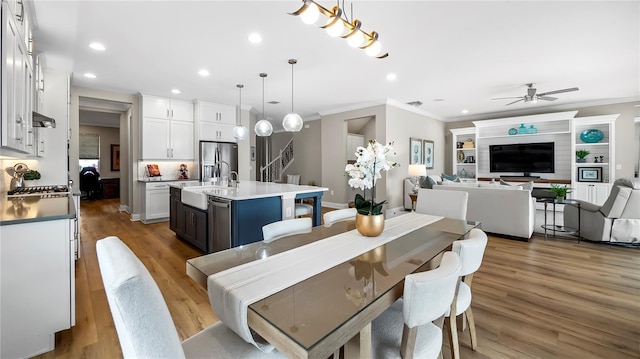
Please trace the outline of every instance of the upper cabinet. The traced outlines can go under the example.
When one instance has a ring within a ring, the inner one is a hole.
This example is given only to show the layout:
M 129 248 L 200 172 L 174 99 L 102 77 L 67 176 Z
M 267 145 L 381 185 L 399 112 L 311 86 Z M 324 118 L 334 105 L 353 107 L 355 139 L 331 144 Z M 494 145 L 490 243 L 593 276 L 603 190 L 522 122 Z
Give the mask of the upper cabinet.
M 166 98 L 144 95 L 143 98 L 143 116 L 148 117 L 173 120 L 186 121 L 193 122 L 193 103 L 188 101 L 170 99 Z
M 186 101 L 176 100 L 152 96 L 142 95 L 142 118 L 141 135 L 142 139 L 141 154 L 141 159 L 148 160 L 194 160 L 194 134 L 193 111 L 193 103 Z
M 34 154 L 34 133 L 32 127 L 33 94 L 34 84 L 32 64 L 32 48 L 31 33 L 28 23 L 24 20 L 27 19 L 22 2 L 2 2 L 2 27 L 0 52 L 2 88 L 2 120 L 0 145 L 4 148 L 27 154 Z
M 198 127 L 198 140 L 204 141 L 238 142 L 233 135 L 233 129 L 236 123 L 236 106 L 219 104 L 205 101 L 198 100 L 196 103 L 196 108 Z

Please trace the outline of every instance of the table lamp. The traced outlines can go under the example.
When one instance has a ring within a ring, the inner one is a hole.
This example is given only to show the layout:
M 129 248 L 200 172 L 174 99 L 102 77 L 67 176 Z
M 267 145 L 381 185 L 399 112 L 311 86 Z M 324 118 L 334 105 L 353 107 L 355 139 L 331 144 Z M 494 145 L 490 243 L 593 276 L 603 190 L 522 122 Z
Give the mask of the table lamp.
M 410 164 L 408 170 L 408 174 L 409 176 L 413 176 L 413 180 L 414 184 L 413 191 L 415 193 L 417 193 L 420 187 L 418 177 L 421 176 L 426 176 L 427 174 L 425 165 L 421 164 Z

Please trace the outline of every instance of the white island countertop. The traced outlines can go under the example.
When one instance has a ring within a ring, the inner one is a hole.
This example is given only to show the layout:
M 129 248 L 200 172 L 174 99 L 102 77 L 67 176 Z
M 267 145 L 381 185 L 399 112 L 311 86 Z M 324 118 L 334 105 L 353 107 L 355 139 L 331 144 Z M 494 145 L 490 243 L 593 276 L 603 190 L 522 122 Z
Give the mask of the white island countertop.
M 205 195 L 210 195 L 231 200 L 242 200 L 278 196 L 286 198 L 293 198 L 299 194 L 321 192 L 328 191 L 328 188 L 315 186 L 268 182 L 250 181 L 240 181 L 236 187 L 229 187 L 215 186 L 205 182 L 194 182 L 175 185 L 185 191 L 199 192 Z

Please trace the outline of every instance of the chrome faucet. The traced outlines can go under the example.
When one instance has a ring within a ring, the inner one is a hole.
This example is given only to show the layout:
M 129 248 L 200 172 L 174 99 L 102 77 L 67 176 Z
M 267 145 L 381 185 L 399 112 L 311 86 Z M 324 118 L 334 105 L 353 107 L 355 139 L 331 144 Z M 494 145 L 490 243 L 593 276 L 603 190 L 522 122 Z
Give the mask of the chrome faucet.
M 230 172 L 229 181 L 229 186 L 232 187 L 237 187 L 238 182 L 239 184 L 238 178 L 238 174 L 236 171 L 232 171 Z M 234 173 L 235 175 L 235 180 L 233 177 Z
M 217 162 L 216 165 L 218 168 L 220 177 L 222 177 L 223 174 L 221 168 L 220 164 L 226 164 L 227 168 L 227 173 L 231 172 L 230 171 L 230 167 L 229 163 L 223 160 L 221 160 Z

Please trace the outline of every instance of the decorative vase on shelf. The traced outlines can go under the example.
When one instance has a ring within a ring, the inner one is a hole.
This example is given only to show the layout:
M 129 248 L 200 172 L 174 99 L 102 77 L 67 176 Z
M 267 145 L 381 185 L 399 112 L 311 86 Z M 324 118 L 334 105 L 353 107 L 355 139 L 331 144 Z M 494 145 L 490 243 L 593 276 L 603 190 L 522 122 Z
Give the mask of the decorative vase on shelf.
M 520 127 L 518 129 L 518 134 L 527 134 L 528 132 L 528 131 L 524 123 L 521 123 Z
M 528 128 L 528 133 L 531 134 L 537 134 L 538 130 L 537 129 L 534 125 L 530 125 L 529 130 Z
M 375 237 L 379 235 L 383 232 L 385 223 L 384 214 L 372 215 L 365 215 L 358 213 L 356 215 L 356 228 L 359 233 L 364 236 L 369 237 Z

